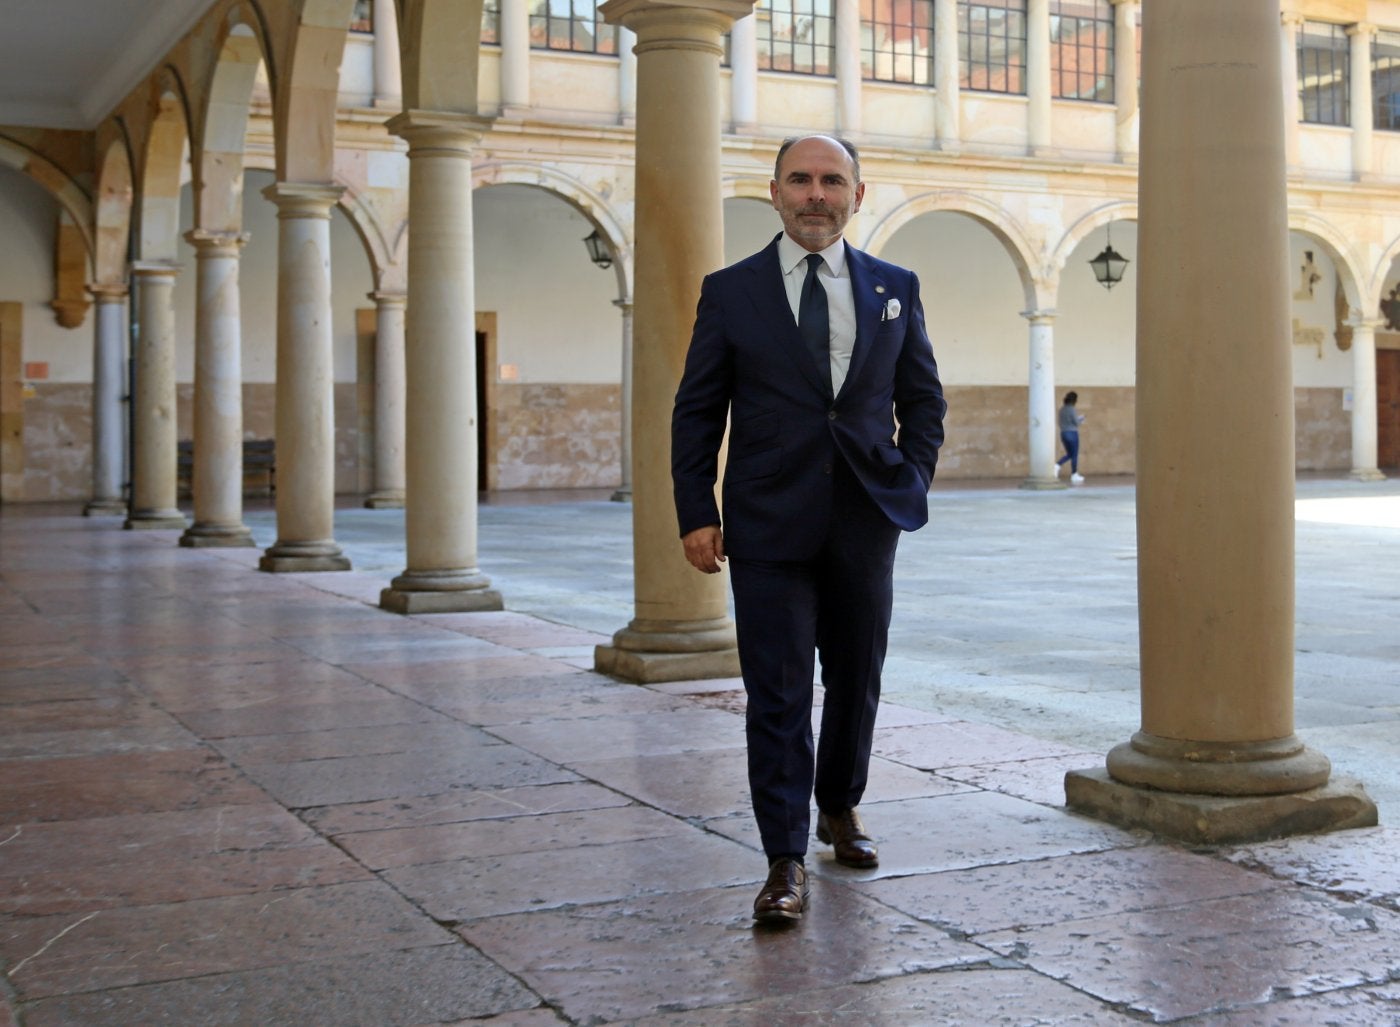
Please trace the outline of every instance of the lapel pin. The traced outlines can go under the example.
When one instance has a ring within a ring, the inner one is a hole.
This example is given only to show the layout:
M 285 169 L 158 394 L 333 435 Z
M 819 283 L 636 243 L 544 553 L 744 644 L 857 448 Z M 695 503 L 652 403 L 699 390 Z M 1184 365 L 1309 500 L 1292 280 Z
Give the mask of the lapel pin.
M 875 285 L 875 292 L 878 294 L 883 294 L 885 291 L 885 287 L 882 285 Z

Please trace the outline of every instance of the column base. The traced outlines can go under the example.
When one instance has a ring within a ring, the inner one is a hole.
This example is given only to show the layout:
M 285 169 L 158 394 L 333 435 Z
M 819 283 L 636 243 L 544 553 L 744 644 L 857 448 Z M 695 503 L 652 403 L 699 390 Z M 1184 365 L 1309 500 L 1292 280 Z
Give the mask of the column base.
M 633 620 L 629 626 L 615 633 L 612 645 L 600 645 L 595 648 L 595 670 L 624 680 L 643 684 L 740 676 L 740 670 L 734 624 L 728 617 L 689 622 Z
M 1173 792 L 1219 796 L 1260 796 L 1298 793 L 1326 785 L 1330 775 L 1330 762 L 1324 754 L 1306 747 L 1296 736 L 1249 742 L 1213 742 L 1167 738 L 1140 731 L 1128 742 L 1114 747 L 1107 756 L 1106 767 L 1114 779 L 1127 785 Z
M 370 494 L 364 502 L 365 508 L 374 509 L 400 509 L 405 506 L 404 490 L 382 490 Z
M 267 550 L 259 562 L 259 570 L 272 573 L 339 571 L 351 570 L 351 562 L 333 541 L 305 542 L 284 542 L 280 540 Z
M 232 525 L 213 525 L 196 523 L 187 529 L 180 539 L 179 544 L 183 547 L 195 548 L 250 547 L 255 545 L 250 529 L 242 524 Z
M 631 502 L 633 495 L 631 485 L 625 485 L 615 491 L 609 499 L 613 502 L 620 502 L 624 503 Z
M 1037 490 L 1041 491 L 1056 490 L 1062 490 L 1068 488 L 1067 483 L 1056 475 L 1036 476 L 1032 475 L 1023 480 L 1018 487 L 1024 490 Z
M 128 512 L 127 504 L 121 499 L 111 498 L 113 499 L 92 499 L 85 506 L 83 512 L 84 517 L 115 515 L 124 515 Z
M 1358 781 L 1338 776 L 1323 786 L 1283 795 L 1217 796 L 1165 791 L 1125 784 L 1113 779 L 1105 769 L 1067 772 L 1065 779 L 1066 805 L 1072 810 L 1128 829 L 1142 829 L 1186 844 L 1209 845 L 1242 844 L 1283 837 L 1373 826 L 1379 822 L 1377 808 Z
M 1363 468 L 1359 469 L 1352 469 L 1348 475 L 1351 480 L 1366 482 L 1372 482 L 1386 480 L 1387 476 L 1383 472 L 1376 468 Z
M 462 570 L 428 571 L 408 571 L 392 580 L 390 586 L 381 591 L 380 608 L 402 614 L 499 611 L 504 609 L 503 599 L 498 591 L 489 588 L 490 579 L 474 568 Z
M 127 530 L 161 530 L 184 529 L 189 523 L 177 508 L 164 510 L 132 512 L 122 527 Z

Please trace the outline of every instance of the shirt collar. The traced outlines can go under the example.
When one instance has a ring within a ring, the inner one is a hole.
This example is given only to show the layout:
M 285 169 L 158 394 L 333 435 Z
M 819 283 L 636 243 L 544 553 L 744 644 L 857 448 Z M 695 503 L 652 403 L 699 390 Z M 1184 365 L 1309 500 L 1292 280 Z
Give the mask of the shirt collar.
M 778 243 L 780 265 L 785 275 L 790 274 L 803 263 L 810 252 L 795 241 L 784 231 Z M 841 277 L 845 273 L 846 251 L 844 239 L 840 238 L 820 252 L 829 270 L 832 277 Z

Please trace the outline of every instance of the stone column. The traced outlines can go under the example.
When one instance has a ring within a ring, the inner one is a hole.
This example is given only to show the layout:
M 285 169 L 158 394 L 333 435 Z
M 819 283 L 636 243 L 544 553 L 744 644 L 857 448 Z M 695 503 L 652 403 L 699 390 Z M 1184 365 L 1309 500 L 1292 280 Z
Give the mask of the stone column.
M 627 299 L 620 299 L 613 302 L 622 311 L 622 366 L 621 389 L 621 438 L 620 449 L 621 483 L 610 499 L 619 502 L 629 502 L 632 497 L 632 376 L 633 354 L 633 302 Z
M 402 109 L 401 71 L 398 27 L 394 0 L 374 0 L 373 18 L 374 36 L 373 52 L 374 76 L 374 106 L 378 108 Z
M 380 607 L 399 613 L 502 610 L 502 599 L 477 567 L 478 476 L 471 154 L 490 122 L 462 114 L 408 111 L 389 122 L 389 131 L 407 140 L 410 166 L 408 282 L 405 353 L 406 413 L 406 480 L 405 513 L 407 567 L 381 594 Z
M 1355 782 L 1329 782 L 1330 762 L 1293 733 L 1294 575 L 1294 423 L 1290 315 L 1287 212 L 1276 3 L 1176 0 L 1145 5 L 1137 351 L 1137 481 L 1142 729 L 1107 755 L 1107 770 L 1072 772 L 1066 776 L 1067 803 L 1076 810 L 1197 844 L 1229 843 L 1376 823 L 1376 808 Z
M 243 468 L 242 431 L 241 319 L 239 279 L 240 251 L 249 236 L 232 232 L 213 232 L 196 229 L 184 237 L 196 249 L 197 285 L 196 301 L 193 482 L 194 522 L 179 541 L 185 547 L 253 546 L 251 532 L 242 522 Z
M 127 513 L 127 505 L 122 496 L 122 481 L 124 442 L 122 402 L 126 390 L 125 369 L 125 340 L 127 332 L 126 301 L 129 289 L 123 284 L 95 284 L 88 288 L 97 305 L 94 326 L 92 413 L 92 495 L 84 509 L 84 516 Z
M 132 494 L 129 514 L 124 526 L 129 529 L 161 529 L 184 528 L 187 522 L 177 507 L 177 440 L 175 362 L 175 330 L 172 294 L 178 267 L 167 263 L 135 263 L 131 269 L 137 288 L 138 329 L 134 358 L 135 382 L 132 397 Z
M 633 49 L 636 41 L 634 33 L 624 27 L 618 27 L 617 33 L 620 60 L 619 69 L 619 104 L 622 126 L 634 127 L 636 118 L 636 57 Z
M 279 224 L 275 425 L 277 469 L 277 541 L 263 555 L 259 567 L 268 572 L 349 570 L 351 565 L 333 538 L 335 487 L 334 389 L 330 257 L 330 215 L 343 190 L 331 185 L 278 182 L 263 191 L 263 195 L 277 206 Z
M 1065 484 L 1056 474 L 1057 418 L 1054 366 L 1054 321 L 1058 311 L 1052 309 L 1022 311 L 1029 324 L 1028 385 L 1028 476 L 1021 484 L 1022 488 L 1040 490 L 1064 488 Z
M 1136 46 L 1136 29 L 1139 0 L 1111 0 L 1114 6 L 1114 97 L 1116 109 L 1115 143 L 1118 159 L 1124 163 L 1136 163 L 1138 152 L 1138 128 L 1139 112 L 1138 79 L 1139 73 Z
M 960 150 L 960 60 L 958 46 L 958 0 L 934 0 L 934 50 L 935 128 L 937 149 L 947 152 Z
M 1297 37 L 1304 20 L 1303 16 L 1296 12 L 1284 12 L 1281 17 L 1281 30 L 1280 35 L 1282 68 L 1280 77 L 1282 90 L 1285 159 L 1287 168 L 1297 167 L 1299 160 L 1299 125 L 1301 118 L 1301 108 L 1298 79 L 1297 56 Z
M 1378 408 L 1375 332 L 1385 324 L 1384 319 L 1352 318 L 1346 322 L 1353 330 L 1351 349 L 1353 369 L 1353 388 L 1351 417 L 1352 457 L 1351 478 L 1363 481 L 1383 480 L 1386 476 L 1378 468 Z
M 1026 62 L 1028 114 L 1028 151 L 1036 156 L 1049 154 L 1052 143 L 1052 92 L 1050 58 L 1050 25 L 1049 0 L 1028 0 L 1027 13 L 1027 47 Z
M 501 115 L 508 117 L 522 117 L 530 106 L 529 62 L 531 52 L 529 34 L 529 11 L 528 0 L 500 0 L 500 35 Z
M 1353 178 L 1359 181 L 1373 179 L 1372 147 L 1374 131 L 1374 119 L 1371 60 L 1372 42 L 1377 30 L 1375 24 L 1359 23 L 1346 28 L 1350 40 L 1350 110 Z
M 405 316 L 406 296 L 376 292 L 368 295 L 376 302 L 376 330 L 374 352 L 374 423 L 373 490 L 364 503 L 367 508 L 403 508 L 405 492 Z
M 847 136 L 855 136 L 860 133 L 862 125 L 861 98 L 862 89 L 861 46 L 861 24 L 859 0 L 835 0 L 834 37 L 834 67 L 838 96 L 836 119 L 838 131 Z
M 701 575 L 686 563 L 678 537 L 670 475 L 670 416 L 692 328 L 702 275 L 723 264 L 719 63 L 723 33 L 736 19 L 752 12 L 752 0 L 712 0 L 704 7 L 684 6 L 688 0 L 610 0 L 601 8 L 609 22 L 625 24 L 637 34 L 639 108 L 636 137 L 636 254 L 632 415 L 633 522 L 636 616 L 595 654 L 597 670 L 638 682 L 738 676 L 739 670 L 733 622 L 728 618 L 726 575 Z
M 757 22 L 754 16 L 745 16 L 735 22 L 730 34 L 731 106 L 733 129 L 736 133 L 752 133 L 757 131 Z

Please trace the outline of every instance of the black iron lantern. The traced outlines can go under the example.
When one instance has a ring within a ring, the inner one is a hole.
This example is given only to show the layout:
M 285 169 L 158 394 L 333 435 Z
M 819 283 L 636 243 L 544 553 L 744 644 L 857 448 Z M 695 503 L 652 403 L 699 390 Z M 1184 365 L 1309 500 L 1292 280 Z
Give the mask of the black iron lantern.
M 1112 249 L 1111 242 L 1111 221 L 1108 226 L 1108 238 L 1106 248 L 1089 262 L 1097 281 L 1108 290 L 1121 281 L 1126 267 L 1130 261 Z
M 596 228 L 590 235 L 583 240 L 592 263 L 601 269 L 608 269 L 612 265 L 613 257 L 606 241 L 600 235 Z

